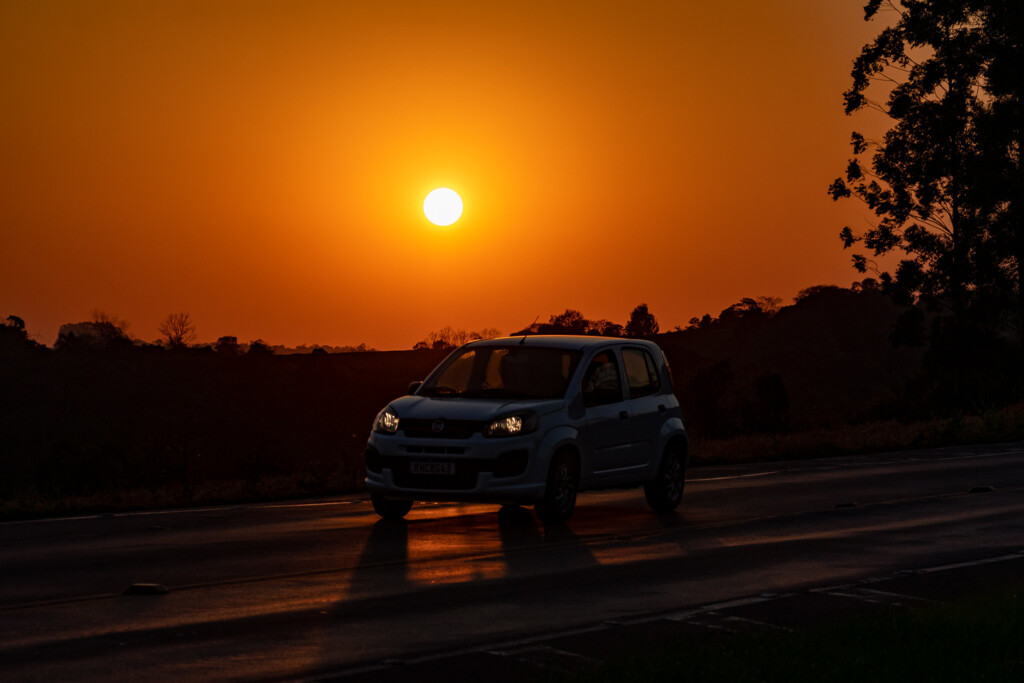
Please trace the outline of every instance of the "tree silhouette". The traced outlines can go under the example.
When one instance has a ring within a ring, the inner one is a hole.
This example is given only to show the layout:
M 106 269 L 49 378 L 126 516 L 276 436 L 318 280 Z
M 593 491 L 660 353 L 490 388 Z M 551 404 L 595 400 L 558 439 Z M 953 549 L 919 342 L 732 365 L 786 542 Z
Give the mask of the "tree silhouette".
M 216 342 L 213 349 L 219 354 L 227 356 L 237 356 L 241 355 L 241 350 L 236 336 L 221 336 Z
M 623 326 L 604 319 L 591 321 L 587 326 L 586 333 L 599 336 L 620 337 L 623 335 Z
M 91 310 L 92 322 L 102 326 L 109 326 L 117 330 L 121 334 L 115 335 L 128 339 L 129 322 L 121 319 L 116 315 L 110 315 L 98 308 Z
M 894 123 L 881 141 L 871 141 L 855 131 L 852 136 L 853 158 L 849 161 L 844 178 L 837 178 L 828 191 L 834 199 L 852 196 L 862 199 L 878 218 L 876 225 L 857 235 L 847 226 L 840 233 L 845 248 L 860 242 L 876 256 L 899 250 L 905 255 L 894 273 L 879 273 L 884 288 L 905 302 L 923 301 L 948 313 L 960 324 L 991 309 L 993 301 L 1006 301 L 1019 271 L 1020 253 L 1014 263 L 996 226 L 1011 213 L 1011 203 L 1020 201 L 1019 168 L 1020 134 L 1019 95 L 992 92 L 988 74 L 1013 72 L 1002 81 L 1008 91 L 1019 84 L 1020 61 L 1011 62 L 994 47 L 1014 43 L 1019 56 L 1021 31 L 1019 20 L 1008 40 L 996 34 L 992 17 L 1020 16 L 1019 0 L 891 0 L 884 3 L 899 14 L 898 21 L 863 48 L 853 67 L 851 89 L 844 94 L 847 114 L 870 108 L 888 114 Z M 1010 103 L 1017 97 L 1016 142 L 1008 141 L 1003 125 L 997 125 L 995 103 Z M 880 81 L 892 87 L 884 102 L 868 97 L 871 86 Z M 1011 192 L 1004 167 L 1015 158 L 1019 185 Z M 872 265 L 864 254 L 854 254 L 853 265 L 862 273 Z M 870 0 L 865 7 L 866 20 L 878 14 L 883 0 Z
M 269 357 L 274 355 L 273 349 L 261 339 L 258 339 L 250 341 L 248 349 L 245 354 L 249 357 Z
M 573 309 L 566 309 L 563 313 L 550 316 L 549 321 L 549 325 L 554 329 L 555 333 L 580 335 L 585 334 L 589 325 L 589 321 L 585 318 L 579 310 Z
M 24 320 L 18 316 L 14 315 L 9 315 L 3 323 L 1 323 L 4 327 L 24 334 L 26 330 L 26 328 Z
M 462 329 L 456 329 L 447 325 L 437 331 L 430 332 L 428 335 L 428 342 L 431 348 L 438 349 L 452 348 L 460 346 L 470 340 L 472 334 Z
M 61 350 L 100 349 L 104 350 L 123 349 L 131 346 L 132 342 L 127 333 L 129 323 L 115 315 L 111 316 L 98 309 L 92 309 L 92 321 L 76 323 L 70 323 L 62 325 L 58 332 L 55 348 Z
M 502 336 L 500 330 L 493 328 L 485 328 L 479 331 L 469 332 L 461 328 L 457 329 L 450 326 L 445 326 L 439 330 L 430 332 L 426 340 L 422 340 L 413 346 L 413 350 L 430 349 L 449 349 L 459 346 L 473 340 L 496 338 Z M 362 343 L 356 350 L 366 350 Z
M 168 315 L 160 325 L 158 329 L 161 334 L 164 335 L 168 347 L 172 349 L 178 349 L 187 347 L 196 337 L 196 329 L 192 322 L 188 313 L 173 313 Z
M 5 321 L 0 321 L 0 345 L 23 346 L 27 344 L 35 347 L 35 343 L 29 341 L 24 320 L 18 316 L 14 315 L 8 315 Z
M 982 34 L 985 39 L 984 49 L 987 58 L 986 87 L 991 104 L 989 115 L 987 157 L 995 175 L 1006 180 L 993 186 L 996 200 L 1002 207 L 996 226 L 1001 242 L 1013 256 L 1016 267 L 1016 279 L 1018 334 L 1024 331 L 1024 193 L 1024 168 L 1020 153 L 1024 145 L 1024 67 L 1024 4 L 1019 0 L 987 0 L 978 2 L 981 7 Z
M 625 335 L 631 337 L 649 337 L 655 335 L 659 332 L 659 326 L 655 316 L 648 311 L 648 307 L 646 303 L 640 303 L 632 312 L 625 328 Z

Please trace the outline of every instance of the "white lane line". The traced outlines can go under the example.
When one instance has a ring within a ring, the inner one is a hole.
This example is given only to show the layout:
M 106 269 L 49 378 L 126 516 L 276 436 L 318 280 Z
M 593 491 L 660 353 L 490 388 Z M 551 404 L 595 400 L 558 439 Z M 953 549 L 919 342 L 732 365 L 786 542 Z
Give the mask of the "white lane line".
M 673 614 L 651 618 L 645 618 L 645 620 L 653 621 L 655 619 L 666 619 L 672 621 L 686 621 L 696 616 L 705 614 L 712 611 L 716 611 L 766 602 L 775 599 L 775 597 L 759 597 L 754 597 L 739 599 L 700 607 Z
M 903 600 L 907 600 L 931 603 L 936 603 L 936 601 L 923 597 L 896 593 L 863 587 L 858 590 L 863 593 L 867 593 L 879 596 Z
M 870 597 L 863 594 L 841 591 L 825 591 L 823 594 L 837 597 L 841 597 L 860 601 L 875 604 L 891 605 L 894 603 L 890 600 L 883 600 L 878 597 Z
M 991 564 L 1011 560 L 1018 560 L 1022 557 L 1020 552 L 1015 554 L 996 557 L 966 562 L 952 564 L 929 568 L 918 570 L 925 574 L 938 572 L 955 569 Z
M 487 654 L 504 657 L 511 657 L 521 662 L 538 666 L 542 668 L 549 668 L 542 663 L 528 657 L 531 655 L 537 655 L 550 654 L 594 664 L 599 664 L 603 661 L 583 654 L 565 650 L 544 644 L 536 644 L 517 648 L 486 650 Z
M 718 481 L 738 479 L 760 477 L 779 473 L 779 471 L 771 471 L 767 472 L 749 474 L 733 475 L 717 477 L 699 478 L 687 478 L 687 483 L 698 482 Z
M 0 527 L 6 526 L 103 519 L 203 513 L 244 510 L 242 509 L 257 510 L 322 507 L 350 505 L 368 502 L 368 499 L 355 498 L 330 501 L 303 503 L 236 504 L 213 507 L 168 509 L 105 513 L 89 515 L 19 520 L 0 523 Z

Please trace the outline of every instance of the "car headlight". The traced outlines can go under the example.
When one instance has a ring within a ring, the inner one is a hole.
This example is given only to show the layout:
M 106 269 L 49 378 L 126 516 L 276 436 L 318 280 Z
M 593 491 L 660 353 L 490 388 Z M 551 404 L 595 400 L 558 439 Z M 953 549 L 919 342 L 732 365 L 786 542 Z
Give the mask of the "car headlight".
M 494 420 L 489 424 L 483 434 L 488 437 L 501 437 L 516 436 L 530 433 L 536 430 L 537 426 L 537 416 L 532 413 L 520 413 L 499 418 Z
M 399 417 L 390 406 L 382 410 L 375 419 L 373 429 L 374 432 L 385 434 L 393 434 L 397 431 L 399 424 Z

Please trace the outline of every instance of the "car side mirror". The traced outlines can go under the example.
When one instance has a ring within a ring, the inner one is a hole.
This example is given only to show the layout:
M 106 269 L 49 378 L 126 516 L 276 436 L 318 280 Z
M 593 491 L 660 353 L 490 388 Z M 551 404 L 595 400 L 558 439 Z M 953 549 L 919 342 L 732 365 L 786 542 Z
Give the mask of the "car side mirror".
M 408 390 L 408 394 L 411 395 L 415 394 L 418 389 L 422 386 L 423 382 L 421 381 L 414 381 L 409 384 Z

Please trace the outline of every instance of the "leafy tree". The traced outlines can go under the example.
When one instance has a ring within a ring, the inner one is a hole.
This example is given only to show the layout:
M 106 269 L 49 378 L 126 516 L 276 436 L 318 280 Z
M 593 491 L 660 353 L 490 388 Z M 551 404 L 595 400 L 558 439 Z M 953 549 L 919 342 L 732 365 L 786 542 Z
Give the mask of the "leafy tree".
M 110 315 L 99 309 L 93 309 L 91 313 L 92 318 L 92 322 L 102 326 L 109 326 L 118 332 L 114 334 L 114 337 L 119 337 L 128 338 L 128 333 L 129 325 L 128 321 L 120 319 L 118 315 Z
M 26 326 L 24 320 L 18 316 L 14 315 L 9 315 L 3 323 L 0 323 L 4 328 L 25 334 L 26 330 Z
M 185 348 L 196 339 L 196 329 L 190 318 L 189 313 L 173 313 L 168 315 L 160 325 L 158 329 L 161 334 L 165 336 L 168 347 L 172 349 Z
M 621 337 L 623 334 L 623 326 L 604 319 L 589 322 L 585 333 L 599 336 L 616 337 Z
M 766 296 L 758 296 L 754 300 L 761 311 L 768 317 L 774 316 L 780 310 L 782 302 L 782 297 Z
M 241 349 L 236 336 L 221 336 L 216 342 L 213 349 L 219 354 L 227 356 L 237 356 L 241 355 Z
M 845 290 L 837 285 L 814 285 L 800 290 L 793 300 L 798 303 L 812 297 L 825 296 L 831 296 L 835 297 L 842 296 Z
M 550 316 L 549 323 L 551 327 L 555 328 L 555 332 L 563 334 L 573 334 L 580 335 L 585 334 L 589 325 L 589 321 L 585 318 L 579 310 L 573 309 L 567 309 L 561 314 Z
M 992 227 L 1006 208 L 995 189 L 1002 181 L 986 152 L 991 145 L 991 101 L 985 76 L 992 61 L 980 0 L 903 0 L 884 3 L 898 14 L 898 20 L 863 49 L 852 70 L 853 86 L 844 94 L 847 114 L 868 108 L 886 113 L 894 123 L 881 141 L 871 141 L 855 131 L 852 136 L 854 157 L 849 161 L 844 178 L 837 178 L 828 191 L 834 199 L 852 196 L 862 199 L 878 218 L 877 223 L 860 235 L 845 227 L 840 236 L 846 248 L 860 242 L 876 256 L 899 250 L 905 254 L 894 274 L 880 273 L 884 287 L 907 303 L 922 300 L 939 307 L 963 322 L 979 305 L 1005 295 L 1014 265 L 1007 261 Z M 892 86 L 884 102 L 868 96 L 872 85 L 880 81 Z M 883 0 L 869 0 L 864 13 L 868 20 L 878 13 Z M 872 265 L 862 253 L 853 256 L 854 266 L 863 273 Z
M 457 329 L 450 326 L 446 326 L 439 330 L 430 332 L 425 340 L 421 340 L 413 346 L 413 350 L 432 349 L 444 350 L 454 348 L 473 340 L 496 338 L 502 336 L 501 331 L 495 328 L 485 328 L 479 331 L 469 332 L 463 329 Z M 365 345 L 361 344 L 357 351 L 366 350 Z
M 472 336 L 477 339 L 494 339 L 503 336 L 501 331 L 496 328 L 483 328 L 481 331 L 472 333 Z
M 456 347 L 466 343 L 472 338 L 472 334 L 466 330 L 453 328 L 447 325 L 437 331 L 433 331 L 428 334 L 427 342 L 428 348 L 439 349 L 448 349 Z
M 1006 252 L 1012 254 L 1016 268 L 1017 318 L 1020 326 L 1024 327 L 1024 188 L 1024 168 L 1020 153 L 1024 145 L 1024 57 L 1024 3 L 1019 0 L 984 0 L 979 2 L 981 19 L 981 32 L 985 39 L 984 48 L 987 60 L 985 83 L 991 104 L 986 132 L 988 140 L 986 151 L 996 176 L 1005 180 L 994 185 L 995 199 L 1002 208 L 996 227 Z
M 660 328 L 654 315 L 649 312 L 648 307 L 646 303 L 641 303 L 631 312 L 629 320 L 625 328 L 625 335 L 631 337 L 649 337 L 658 334 Z
M 95 308 L 92 312 L 92 321 L 85 322 L 64 324 L 59 330 L 55 348 L 61 350 L 67 350 L 99 349 L 104 350 L 123 349 L 131 346 L 132 342 L 127 333 L 129 323 L 121 319 L 115 315 L 111 316 Z
M 269 357 L 274 355 L 274 350 L 261 339 L 258 339 L 250 341 L 248 349 L 245 354 L 249 357 Z
M 736 320 L 743 319 L 749 320 L 756 319 L 762 319 L 768 316 L 758 300 L 748 297 L 744 297 L 738 302 L 728 307 L 721 312 L 719 316 L 719 322 L 724 323 L 729 323 Z
M 36 342 L 29 340 L 25 324 L 23 319 L 15 315 L 9 315 L 4 321 L 0 321 L 0 346 L 22 347 L 27 345 L 34 347 L 39 346 Z

